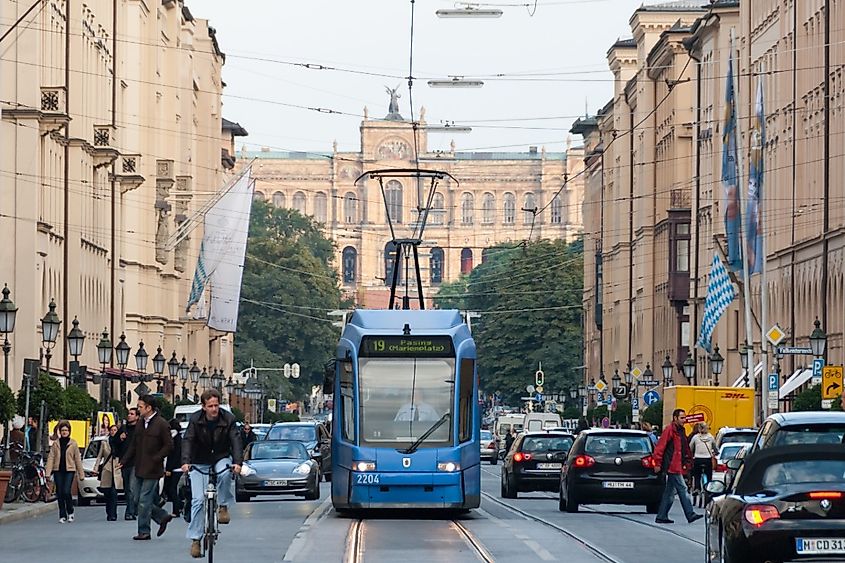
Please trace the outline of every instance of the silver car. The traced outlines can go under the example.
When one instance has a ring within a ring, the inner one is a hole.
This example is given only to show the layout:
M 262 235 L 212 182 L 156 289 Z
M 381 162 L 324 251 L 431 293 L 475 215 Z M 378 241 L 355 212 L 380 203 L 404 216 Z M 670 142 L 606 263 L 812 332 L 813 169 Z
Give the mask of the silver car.
M 243 471 L 237 476 L 236 489 L 236 501 L 246 502 L 256 495 L 293 495 L 302 496 L 307 500 L 318 500 L 320 496 L 320 474 L 319 463 L 313 460 L 305 446 L 300 441 L 288 440 L 264 440 L 251 443 L 245 450 Z
M 493 465 L 497 465 L 499 454 L 497 442 L 492 432 L 485 430 L 481 430 L 480 439 L 480 456 L 482 460 L 486 460 Z

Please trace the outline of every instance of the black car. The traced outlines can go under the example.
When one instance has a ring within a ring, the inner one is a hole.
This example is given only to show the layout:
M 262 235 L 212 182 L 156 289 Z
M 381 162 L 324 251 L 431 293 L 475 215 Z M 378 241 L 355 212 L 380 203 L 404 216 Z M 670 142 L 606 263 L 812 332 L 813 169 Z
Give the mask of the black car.
M 324 424 L 311 422 L 274 423 L 267 432 L 264 440 L 295 440 L 303 443 L 313 459 L 319 463 L 321 473 L 327 482 L 331 480 L 331 441 L 329 433 Z
M 570 451 L 560 474 L 559 493 L 559 510 L 577 513 L 580 504 L 606 504 L 644 505 L 649 514 L 657 514 L 663 491 L 663 478 L 654 472 L 655 465 L 651 440 L 646 432 L 633 430 L 589 429 L 579 435 Z
M 517 498 L 519 492 L 540 491 L 557 491 L 562 463 L 574 440 L 573 434 L 559 432 L 537 431 L 520 434 L 505 457 L 501 473 L 501 497 L 506 498 Z
M 747 455 L 751 455 L 759 450 L 772 447 L 805 444 L 826 444 L 833 445 L 845 443 L 845 412 L 812 411 L 814 412 L 797 412 L 773 414 L 767 418 Z
M 817 560 L 842 561 L 845 556 L 845 446 L 813 445 L 774 446 L 760 450 L 746 458 L 729 490 L 720 480 L 707 483 L 706 490 L 715 497 L 706 510 L 706 560 L 749 563 Z

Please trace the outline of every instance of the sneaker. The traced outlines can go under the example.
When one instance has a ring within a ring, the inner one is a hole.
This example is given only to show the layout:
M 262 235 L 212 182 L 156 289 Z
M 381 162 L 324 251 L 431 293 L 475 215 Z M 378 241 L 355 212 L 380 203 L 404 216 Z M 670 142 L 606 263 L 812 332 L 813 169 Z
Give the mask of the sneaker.
M 62 524 L 66 523 L 67 521 L 68 520 L 64 517 L 60 517 L 59 519 L 59 523 Z
M 688 523 L 692 523 L 704 517 L 700 514 L 694 514 L 692 517 L 688 518 Z
M 68 517 L 68 522 L 74 522 L 74 516 L 73 514 L 69 514 Z
M 194 558 L 198 558 L 202 557 L 200 540 L 192 540 L 190 551 L 190 555 Z
M 673 520 L 666 518 L 658 518 L 654 521 L 659 524 L 673 524 L 674 522 Z
M 229 512 L 227 506 L 221 506 L 218 511 L 218 524 L 230 524 L 230 517 Z

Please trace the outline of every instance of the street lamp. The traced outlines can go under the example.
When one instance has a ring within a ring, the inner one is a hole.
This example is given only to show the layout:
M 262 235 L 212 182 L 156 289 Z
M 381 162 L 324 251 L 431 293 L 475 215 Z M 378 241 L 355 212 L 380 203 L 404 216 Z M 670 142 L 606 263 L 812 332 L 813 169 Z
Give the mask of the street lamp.
M 650 366 L 650 363 L 647 363 L 646 369 L 643 373 L 643 376 L 645 380 L 649 380 L 653 379 L 654 375 L 654 374 Z M 669 373 L 670 373 L 671 376 L 671 370 Z
M 183 356 L 182 360 L 177 369 L 179 377 L 182 382 L 182 400 L 185 400 L 187 397 L 187 388 L 186 384 L 189 374 L 189 366 L 187 365 L 185 357 Z
M 578 388 L 574 387 L 570 389 L 570 395 L 571 399 L 575 400 L 579 396 L 579 392 Z
M 672 379 L 674 367 L 669 355 L 667 354 L 663 363 L 661 367 L 663 375 L 664 387 L 667 386 L 665 382 L 673 380 Z
M 714 377 L 714 385 L 717 386 L 719 385 L 719 376 L 722 372 L 724 363 L 724 359 L 720 353 L 718 345 L 716 345 L 710 358 L 710 363 L 711 371 Z
M 814 322 L 814 329 L 810 335 L 809 339 L 813 355 L 817 358 L 821 358 L 824 356 L 827 340 L 827 335 L 821 328 L 821 324 L 817 316 Z
M 214 369 L 211 377 L 212 385 L 216 390 L 222 390 L 224 379 L 222 372 L 215 368 Z
M 5 284 L 2 293 L 3 297 L 0 301 L 0 331 L 4 336 L 3 350 L 4 356 L 4 380 L 7 386 L 9 382 L 9 354 L 11 351 L 11 346 L 8 338 L 8 334 L 14 331 L 17 309 L 14 303 L 9 299 L 10 291 Z M 6 437 L 5 441 L 7 452 L 10 445 L 10 425 L 6 421 L 4 425 Z
M 614 388 L 618 388 L 621 384 L 621 379 L 618 372 L 618 369 L 616 369 L 615 368 L 613 377 L 611 379 L 612 387 Z
M 79 328 L 79 322 L 76 316 L 72 322 L 73 329 L 68 334 L 66 338 L 67 339 L 69 354 L 74 357 L 74 361 L 78 361 L 78 357 L 82 355 L 83 351 L 85 336 L 83 332 Z
M 624 376 L 625 383 L 629 386 L 633 383 L 633 375 L 630 369 L 630 368 L 625 371 Z M 646 371 L 650 371 L 650 368 L 649 370 Z
M 51 351 L 56 342 L 61 322 L 55 310 L 56 306 L 55 300 L 51 299 L 48 312 L 41 320 L 42 328 L 42 343 L 45 347 L 46 371 L 50 375 L 50 360 L 52 356 Z
M 123 332 L 119 338 L 119 342 L 115 347 L 116 362 L 120 371 L 120 387 L 121 401 L 123 404 L 127 404 L 126 397 L 127 397 L 126 382 L 124 371 L 128 363 L 131 350 L 130 346 L 125 341 L 125 335 Z
M 148 361 L 148 354 L 144 348 L 144 344 L 143 341 L 140 341 L 138 350 L 135 355 L 136 367 L 137 371 L 141 373 L 141 381 L 147 381 L 146 373 L 146 369 Z
M 198 367 L 196 360 L 194 360 L 191 367 L 189 371 L 190 377 L 193 384 L 194 400 L 196 403 L 196 397 L 197 387 L 201 371 Z
M 158 377 L 162 376 L 165 368 L 166 362 L 166 358 L 163 356 L 161 347 L 158 347 L 156 355 L 153 358 L 153 364 L 154 374 Z
M 111 363 L 113 350 L 111 341 L 110 341 L 108 332 L 105 328 L 97 345 L 98 360 L 102 367 L 101 390 L 101 398 L 104 410 L 107 409 L 109 402 L 109 391 L 110 387 L 106 373 L 106 366 Z
M 743 370 L 748 370 L 749 364 L 748 357 L 749 349 L 752 347 L 749 347 L 746 340 L 741 349 L 740 354 L 741 366 Z
M 480 8 L 467 5 L 467 6 L 460 8 L 449 8 L 439 9 L 435 12 L 438 17 L 443 18 L 498 18 L 502 16 L 503 12 L 501 9 L 495 8 Z
M 209 383 L 210 377 L 205 366 L 204 366 L 201 373 L 200 378 L 200 383 L 203 390 L 207 389 L 209 387 Z
M 682 366 L 683 372 L 688 382 L 688 384 L 692 384 L 693 379 L 695 376 L 696 365 L 691 355 L 688 355 Z

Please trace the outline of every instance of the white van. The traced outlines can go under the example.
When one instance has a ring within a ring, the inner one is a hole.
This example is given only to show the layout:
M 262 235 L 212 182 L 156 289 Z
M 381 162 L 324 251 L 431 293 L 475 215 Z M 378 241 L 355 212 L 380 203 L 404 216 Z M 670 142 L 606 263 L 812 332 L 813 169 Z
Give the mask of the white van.
M 524 416 L 524 426 L 525 430 L 530 432 L 535 431 L 540 431 L 561 426 L 561 417 L 555 413 L 530 412 Z
M 190 416 L 202 408 L 200 404 L 193 404 L 191 405 L 179 405 L 175 407 L 174 413 L 174 417 L 179 423 L 183 431 L 187 428 Z M 220 406 L 231 413 L 231 407 L 227 404 L 221 404 Z
M 523 431 L 525 415 L 523 414 L 510 414 L 508 415 L 503 415 L 497 418 L 495 423 L 494 430 L 497 441 L 500 441 L 500 447 L 505 436 L 513 429 L 517 434 Z

